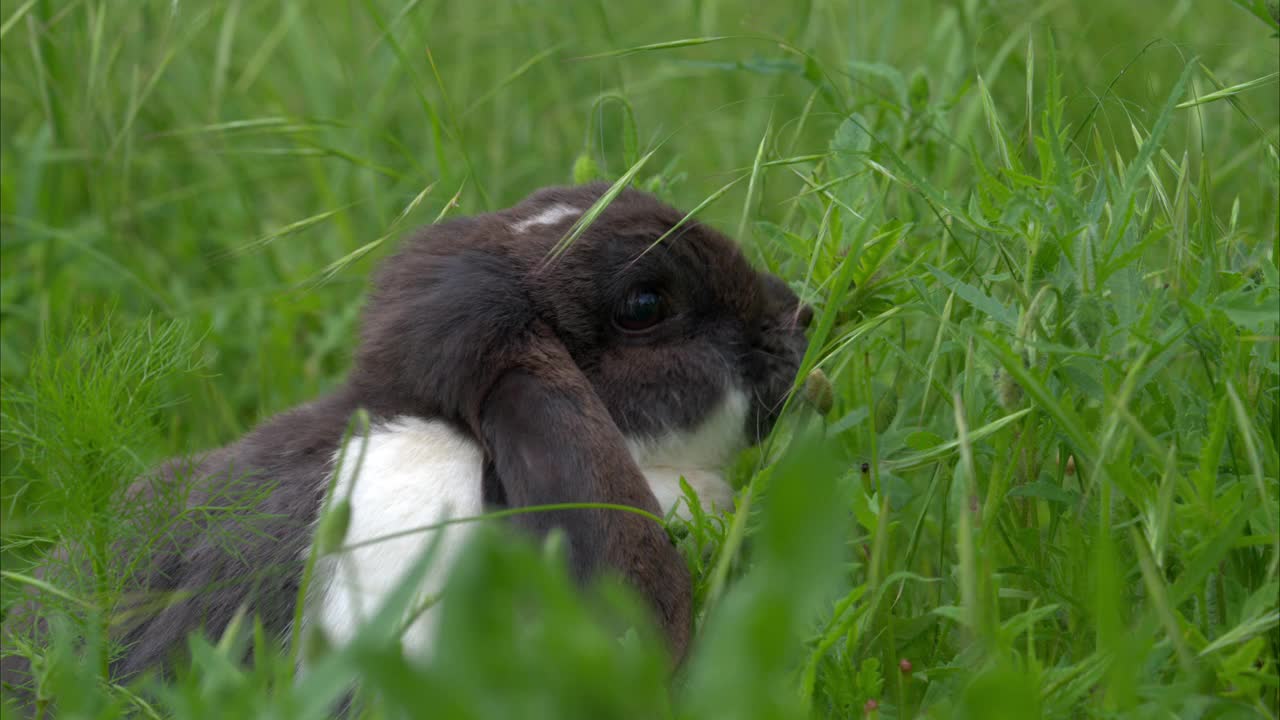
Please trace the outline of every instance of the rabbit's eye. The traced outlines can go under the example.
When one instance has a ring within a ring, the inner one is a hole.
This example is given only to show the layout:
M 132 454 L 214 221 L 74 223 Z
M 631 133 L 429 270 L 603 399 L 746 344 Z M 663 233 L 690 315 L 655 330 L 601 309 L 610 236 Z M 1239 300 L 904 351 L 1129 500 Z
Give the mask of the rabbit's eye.
M 645 330 L 656 325 L 666 317 L 666 311 L 662 296 L 655 289 L 647 287 L 640 287 L 630 291 L 616 312 L 614 318 L 615 323 L 625 331 L 636 332 Z

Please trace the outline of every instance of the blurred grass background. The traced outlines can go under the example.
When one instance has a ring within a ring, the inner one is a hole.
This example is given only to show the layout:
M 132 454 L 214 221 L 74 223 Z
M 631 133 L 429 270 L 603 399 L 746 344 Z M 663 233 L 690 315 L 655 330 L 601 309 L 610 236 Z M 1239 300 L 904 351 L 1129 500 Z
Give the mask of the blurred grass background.
M 702 520 L 685 536 L 709 630 L 667 712 L 692 717 L 852 716 L 874 699 L 882 716 L 1277 716 L 1277 520 L 1277 258 L 1280 254 L 1276 4 L 1260 1 L 1135 4 L 1001 1 L 529 3 L 2 0 L 0 11 L 0 375 L 5 391 L 3 522 L 6 565 L 14 567 L 50 538 L 75 537 L 111 500 L 75 514 L 77 499 L 165 456 L 228 442 L 265 417 L 334 387 L 349 363 L 367 271 L 407 230 L 441 216 L 503 208 L 540 186 L 595 175 L 616 179 L 648 154 L 639 182 L 704 219 L 741 238 L 754 260 L 780 273 L 820 309 L 814 356 L 836 385 L 821 444 L 831 463 L 801 468 L 785 458 L 803 414 L 781 428 L 770 453 L 747 453 L 736 474 L 782 531 Z M 558 662 L 580 674 L 520 716 L 599 717 L 653 688 L 650 647 L 623 669 L 593 661 L 598 646 L 569 644 Z M 804 486 L 816 504 L 829 480 L 852 524 L 811 522 L 764 488 Z M 349 669 L 382 689 L 374 713 L 408 712 L 413 697 L 396 695 L 395 668 L 348 654 Z M 141 328 L 175 321 L 187 331 L 178 363 L 149 363 Z M 649 678 L 598 704 L 575 705 L 574 689 L 615 672 Z M 248 707 L 291 707 L 263 664 L 249 672 Z M 490 687 L 538 695 L 512 679 L 546 659 L 528 647 L 496 671 Z M 203 699 L 170 713 L 194 713 L 225 689 L 177 685 Z M 778 580 L 824 599 L 787 607 Z M 467 658 L 440 679 L 496 661 L 459 650 Z M 582 625 L 581 607 L 549 620 L 551 629 Z M 814 549 L 838 527 L 845 554 Z M 73 388 L 96 402 L 47 403 Z M 498 568 L 484 582 L 512 583 Z

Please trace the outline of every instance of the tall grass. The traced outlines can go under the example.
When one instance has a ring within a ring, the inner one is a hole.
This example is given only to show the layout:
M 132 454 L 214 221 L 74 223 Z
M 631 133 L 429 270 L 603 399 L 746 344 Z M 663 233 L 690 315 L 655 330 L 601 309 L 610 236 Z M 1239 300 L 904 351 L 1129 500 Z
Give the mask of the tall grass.
M 0 249 L 4 606 L 33 591 L 51 599 L 52 641 L 17 649 L 37 658 L 42 697 L 66 717 L 318 717 L 356 679 L 367 717 L 1280 717 L 1280 100 L 1275 3 L 1245 0 L 1169 4 L 926 2 L 403 3 L 0 0 Z M 633 180 L 741 238 L 753 259 L 786 278 L 818 311 L 802 377 L 818 367 L 832 380 L 831 410 L 820 417 L 797 396 L 777 433 L 734 465 L 740 513 L 672 524 L 695 574 L 700 636 L 673 683 L 649 634 L 633 632 L 635 602 L 612 586 L 583 597 L 549 551 L 482 541 L 463 565 L 439 663 L 410 666 L 395 643 L 395 620 L 412 598 L 398 596 L 353 648 L 308 650 L 310 673 L 295 679 L 290 648 L 244 617 L 222 638 L 191 638 L 192 668 L 169 681 L 112 686 L 102 674 L 103 636 L 128 574 L 100 552 L 123 533 L 163 533 L 164 512 L 138 509 L 138 523 L 120 523 L 122 484 L 160 459 L 231 441 L 264 417 L 334 387 L 348 366 L 366 273 L 405 230 L 440 217 L 503 207 L 543 184 L 623 176 L 644 161 Z M 31 577 L 30 564 L 55 540 L 86 548 L 103 566 L 55 585 Z M 540 619 L 516 623 L 516 604 Z

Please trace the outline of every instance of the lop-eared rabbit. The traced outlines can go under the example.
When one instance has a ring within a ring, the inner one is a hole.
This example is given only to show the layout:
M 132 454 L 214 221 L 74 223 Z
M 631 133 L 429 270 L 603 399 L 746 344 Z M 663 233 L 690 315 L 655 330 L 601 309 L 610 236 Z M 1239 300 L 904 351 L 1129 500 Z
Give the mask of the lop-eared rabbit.
M 376 273 L 352 370 L 344 383 L 328 396 L 278 415 L 232 444 L 158 470 L 166 478 L 189 477 L 196 487 L 188 502 L 199 503 L 234 483 L 246 494 L 262 488 L 254 532 L 240 532 L 235 527 L 205 528 L 148 559 L 141 589 L 177 598 L 124 633 L 125 651 L 111 669 L 116 678 L 169 664 L 185 649 L 185 637 L 195 629 L 217 638 L 242 606 L 258 616 L 271 633 L 289 630 L 315 524 L 331 483 L 337 496 L 352 498 L 346 545 L 492 509 L 575 502 L 622 504 L 662 515 L 683 501 L 678 479 L 685 477 L 708 505 L 732 508 L 733 492 L 720 473 L 734 452 L 768 434 L 794 381 L 812 313 L 779 278 L 755 270 L 729 238 L 638 190 L 623 190 L 566 249 L 559 242 L 608 189 L 607 184 L 542 189 L 508 210 L 440 223 L 417 232 Z M 536 535 L 562 528 L 572 571 L 583 582 L 603 572 L 615 572 L 647 600 L 675 658 L 685 655 L 691 629 L 691 582 L 683 560 L 660 525 L 640 514 L 602 509 L 570 509 L 516 515 L 513 522 Z M 422 591 L 444 590 L 450 566 L 475 526 L 462 523 L 326 555 L 317 566 L 303 614 L 337 644 L 349 639 L 430 543 L 441 542 Z M 412 622 L 403 639 L 408 652 L 429 653 L 437 612 L 432 609 Z M 372 418 L 367 434 L 351 438 L 337 482 L 331 482 L 348 424 L 359 407 Z M 7 681 L 22 675 L 22 658 L 5 658 Z

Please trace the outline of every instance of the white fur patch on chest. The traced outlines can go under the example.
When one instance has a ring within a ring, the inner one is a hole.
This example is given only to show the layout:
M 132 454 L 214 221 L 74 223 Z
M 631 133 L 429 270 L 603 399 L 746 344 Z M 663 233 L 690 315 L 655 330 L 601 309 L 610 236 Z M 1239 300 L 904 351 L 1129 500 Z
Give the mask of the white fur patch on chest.
M 482 452 L 474 442 L 442 422 L 403 417 L 371 429 L 357 474 L 361 438 L 351 440 L 333 496 L 351 498 L 351 517 L 345 546 L 455 518 L 475 516 L 482 512 Z M 309 593 L 306 610 L 308 622 L 318 622 L 331 641 L 339 644 L 349 641 L 364 621 L 372 617 L 425 549 L 440 535 L 439 544 L 418 596 L 424 602 L 443 591 L 447 576 L 474 527 L 464 523 L 378 542 L 321 559 L 317 564 L 314 587 Z M 411 654 L 425 653 L 431 645 L 438 613 L 431 609 L 418 616 L 401 638 Z
M 732 510 L 734 490 L 723 477 L 722 469 L 744 445 L 744 429 L 750 402 L 745 392 L 732 387 L 717 407 L 703 423 L 690 432 L 669 432 L 657 437 L 628 440 L 629 450 L 646 477 L 664 512 L 669 513 L 674 506 L 678 516 L 688 519 L 690 515 L 679 481 L 682 476 L 696 492 L 703 507 L 710 509 Z

